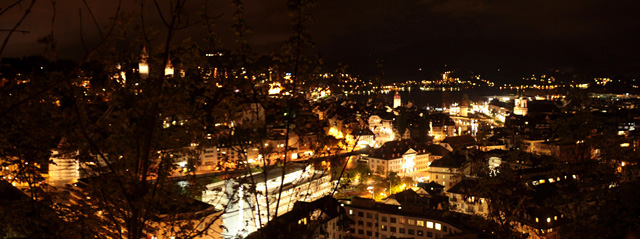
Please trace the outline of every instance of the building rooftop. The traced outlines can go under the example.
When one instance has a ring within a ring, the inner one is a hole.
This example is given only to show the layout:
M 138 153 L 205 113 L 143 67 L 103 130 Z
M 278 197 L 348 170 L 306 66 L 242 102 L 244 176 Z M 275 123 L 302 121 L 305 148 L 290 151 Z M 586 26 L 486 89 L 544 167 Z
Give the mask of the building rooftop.
M 412 149 L 416 151 L 418 155 L 425 154 L 427 153 L 426 146 L 419 144 L 409 138 L 408 140 L 392 141 L 387 142 L 381 147 L 372 151 L 369 157 L 373 158 L 389 160 L 399 158 L 410 149 Z
M 475 144 L 476 142 L 475 138 L 474 138 L 470 135 L 462 135 L 458 136 L 450 136 L 445 138 L 442 142 L 443 143 L 448 143 L 451 147 L 455 149 L 458 148 Z
M 444 147 L 438 144 L 433 144 L 425 147 L 427 151 L 428 152 L 432 155 L 439 156 L 443 156 L 451 152 L 452 151 L 450 151 Z
M 447 192 L 465 195 L 474 195 L 478 184 L 478 180 L 468 178 L 464 178 L 459 182 L 449 189 Z
M 459 168 L 463 166 L 466 161 L 466 157 L 463 155 L 459 153 L 452 153 L 446 155 L 441 158 L 434 161 L 428 166 L 432 167 L 451 168 Z
M 394 205 L 389 205 L 382 203 L 376 202 L 371 199 L 360 198 L 356 197 L 351 200 L 340 200 L 340 202 L 349 207 L 375 211 L 383 213 L 411 217 L 438 220 L 447 223 L 460 229 L 460 230 L 467 231 L 482 232 L 486 227 L 486 221 L 479 216 L 470 215 L 454 212 L 442 210 L 437 210 L 426 207 L 419 208 L 415 207 L 406 207 Z

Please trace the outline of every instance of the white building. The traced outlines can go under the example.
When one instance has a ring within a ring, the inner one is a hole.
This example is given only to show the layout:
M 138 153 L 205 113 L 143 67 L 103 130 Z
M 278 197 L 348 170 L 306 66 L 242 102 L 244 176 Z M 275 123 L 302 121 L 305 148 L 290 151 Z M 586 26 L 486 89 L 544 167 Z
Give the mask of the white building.
M 203 201 L 217 206 L 219 210 L 226 210 L 222 217 L 222 226 L 226 229 L 221 233 L 223 238 L 234 238 L 238 236 L 244 237 L 265 225 L 271 219 L 291 211 L 296 201 L 310 202 L 331 194 L 334 185 L 330 180 L 330 176 L 326 171 L 313 169 L 311 166 L 291 168 L 286 174 L 282 183 L 281 169 L 274 169 L 268 173 L 266 183 L 264 174 L 260 173 L 253 175 L 253 180 L 255 187 L 251 187 L 251 177 L 247 175 L 240 178 L 214 183 L 207 186 L 207 190 L 203 192 Z M 278 195 L 281 183 L 283 185 L 279 203 L 278 202 Z M 276 205 L 279 207 L 276 215 Z
M 167 208 L 160 208 L 159 212 L 147 222 L 149 227 L 146 233 L 147 238 L 160 239 L 174 239 L 184 235 L 191 230 L 191 233 L 200 233 L 193 237 L 195 239 L 217 239 L 222 238 L 220 234 L 221 228 L 221 221 L 220 217 L 221 211 L 217 211 L 212 205 L 191 199 L 186 199 L 182 209 L 172 208 L 175 210 L 167 210 Z
M 373 115 L 369 117 L 368 123 L 370 130 L 374 133 L 375 137 L 375 146 L 378 147 L 389 141 L 393 141 L 396 137 L 394 128 L 393 123 L 393 118 L 390 119 L 388 115 L 384 118 L 377 115 Z
M 516 115 L 520 115 L 524 116 L 527 115 L 528 111 L 527 103 L 527 99 L 525 98 L 520 97 L 515 99 L 514 109 L 513 113 Z
M 387 142 L 381 147 L 372 151 L 368 158 L 368 164 L 371 171 L 377 174 L 386 175 L 390 172 L 395 172 L 401 176 L 418 177 L 423 176 L 422 173 L 426 174 L 429 163 L 429 153 L 424 146 L 419 145 L 412 140 L 403 140 L 399 141 L 391 141 Z
M 402 106 L 401 96 L 400 96 L 399 92 L 396 92 L 394 96 L 393 107 L 394 109 L 399 107 Z
M 50 159 L 49 166 L 49 175 L 47 179 L 47 183 L 55 187 L 63 187 L 68 184 L 76 183 L 80 177 L 80 164 L 77 158 L 77 153 L 67 154 L 69 155 L 63 154 L 57 150 L 52 150 L 52 155 Z
M 444 186 L 446 191 L 450 189 L 454 185 L 460 181 L 463 173 L 463 166 L 466 162 L 463 155 L 455 154 L 447 154 L 441 158 L 432 162 L 429 166 L 428 172 L 429 174 L 429 180 L 437 183 Z

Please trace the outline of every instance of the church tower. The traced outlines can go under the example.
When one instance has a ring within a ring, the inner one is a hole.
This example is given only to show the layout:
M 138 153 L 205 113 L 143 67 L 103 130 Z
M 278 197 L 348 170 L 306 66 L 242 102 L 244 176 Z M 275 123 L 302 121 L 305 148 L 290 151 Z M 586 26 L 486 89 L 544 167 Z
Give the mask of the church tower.
M 513 113 L 516 115 L 521 115 L 523 116 L 527 115 L 528 111 L 527 103 L 527 99 L 523 97 L 518 97 L 520 98 L 516 98 L 515 101 Z
M 400 92 L 396 92 L 394 96 L 393 107 L 394 109 L 401 106 L 402 104 L 401 97 L 399 93 Z
M 139 70 L 140 76 L 142 79 L 146 79 L 149 75 L 149 66 L 147 62 L 148 56 L 146 49 L 146 47 L 143 47 L 142 49 L 141 56 L 139 64 Z

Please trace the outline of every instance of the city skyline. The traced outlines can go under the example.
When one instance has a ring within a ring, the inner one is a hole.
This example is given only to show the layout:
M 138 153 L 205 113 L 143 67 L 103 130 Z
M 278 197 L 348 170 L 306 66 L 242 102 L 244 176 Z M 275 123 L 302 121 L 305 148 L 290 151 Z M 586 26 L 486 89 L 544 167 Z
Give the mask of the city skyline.
M 508 82 L 530 74 L 537 74 L 556 69 L 567 72 L 584 74 L 590 77 L 639 77 L 640 49 L 636 43 L 640 41 L 640 17 L 635 13 L 640 11 L 640 3 L 633 1 L 612 2 L 595 0 L 558 2 L 554 1 L 457 1 L 406 1 L 391 3 L 384 1 L 351 2 L 317 1 L 311 11 L 315 21 L 307 26 L 317 46 L 312 51 L 324 57 L 329 70 L 340 61 L 350 66 L 351 73 L 374 77 L 379 72 L 376 68 L 376 60 L 383 60 L 387 77 L 395 80 L 424 78 L 422 71 L 439 71 L 450 68 L 501 78 Z M 291 25 L 284 2 L 272 0 L 245 3 L 246 24 L 252 29 L 247 38 L 255 53 L 262 55 L 277 51 L 280 43 L 290 36 Z M 59 58 L 79 59 L 85 54 L 81 49 L 80 11 L 82 16 L 83 36 L 89 48 L 100 39 L 87 9 L 81 1 L 56 2 L 56 16 L 53 28 Z M 52 5 L 47 2 L 36 2 L 32 15 L 27 17 L 18 30 L 24 30 L 13 35 L 3 56 L 51 55 L 44 44 L 38 44 L 37 39 L 51 33 Z M 220 40 L 218 47 L 234 50 L 236 44 L 230 27 L 233 22 L 233 6 L 226 2 L 210 2 L 207 8 L 209 16 L 213 18 L 216 35 Z M 98 24 L 105 25 L 116 10 L 116 3 L 88 1 Z M 207 35 L 201 27 L 181 30 L 182 35 L 200 42 Z M 1 29 L 10 29 L 21 14 L 15 7 L 4 14 L 3 18 L 15 20 L 3 22 Z M 146 11 L 149 26 L 160 26 L 161 22 L 150 1 Z M 121 12 L 139 12 L 140 5 L 124 1 Z M 190 11 L 202 13 L 202 6 L 194 3 L 186 6 Z M 0 36 L 6 36 L 7 31 L 2 31 Z

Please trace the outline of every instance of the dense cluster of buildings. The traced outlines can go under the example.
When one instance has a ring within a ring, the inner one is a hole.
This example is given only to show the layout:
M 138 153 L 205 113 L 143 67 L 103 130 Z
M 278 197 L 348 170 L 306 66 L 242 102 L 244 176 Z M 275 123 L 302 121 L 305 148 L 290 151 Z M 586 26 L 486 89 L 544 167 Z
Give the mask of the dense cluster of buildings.
M 222 118 L 213 119 L 201 141 L 162 150 L 157 153 L 171 159 L 176 169 L 172 176 L 187 174 L 221 176 L 225 179 L 210 183 L 196 197 L 187 199 L 177 215 L 166 208 L 156 211 L 147 234 L 149 238 L 171 238 L 180 227 L 198 221 L 210 228 L 196 238 L 277 237 L 291 233 L 305 232 L 297 237 L 337 239 L 358 238 L 494 238 L 496 220 L 508 218 L 516 237 L 559 239 L 563 227 L 573 222 L 566 208 L 576 208 L 575 202 L 548 202 L 561 194 L 577 194 L 602 188 L 616 188 L 617 184 L 603 184 L 595 179 L 599 176 L 583 168 L 584 161 L 595 160 L 619 165 L 617 172 L 624 180 L 625 165 L 637 165 L 637 157 L 618 157 L 615 162 L 608 161 L 613 151 L 636 152 L 640 144 L 640 135 L 636 129 L 640 116 L 638 111 L 639 97 L 627 94 L 592 94 L 587 96 L 590 105 L 563 95 L 528 96 L 524 95 L 489 96 L 479 102 L 464 98 L 440 108 L 417 107 L 409 103 L 404 104 L 400 93 L 394 92 L 392 102 L 370 100 L 366 102 L 348 97 L 350 93 L 409 89 L 411 84 L 374 87 L 369 83 L 348 75 L 320 75 L 322 79 L 338 78 L 338 88 L 312 87 L 305 89 L 304 100 L 293 109 L 283 101 L 289 100 L 291 75 L 269 71 L 252 80 L 268 92 L 265 102 L 246 101 Z M 90 160 L 79 160 L 81 152 L 61 153 L 66 140 L 62 139 L 59 147 L 51 149 L 51 159 L 43 165 L 30 165 L 46 169 L 42 182 L 59 189 L 70 185 L 79 189 L 74 197 L 83 199 L 82 186 L 101 175 L 97 171 L 111 161 L 120 160 L 123 156 L 88 154 Z M 381 198 L 365 193 L 349 198 L 333 198 L 339 190 L 355 185 L 340 185 L 340 174 L 331 174 L 332 160 L 342 157 L 345 162 L 368 169 L 371 174 L 385 180 L 393 175 L 415 181 L 392 194 L 391 188 L 375 188 L 363 181 L 374 191 L 390 192 Z M 3 179 L 11 184 L 2 185 L 2 190 L 22 196 L 10 187 L 26 187 L 16 177 L 17 165 L 13 164 L 1 168 Z M 470 87 L 480 83 L 451 77 L 448 72 L 435 82 L 430 82 L 423 87 Z M 189 121 L 181 117 L 163 116 L 162 129 L 178 128 Z M 149 77 L 149 66 L 144 55 L 135 71 L 141 78 Z M 208 74 L 212 78 L 237 74 L 224 69 L 213 68 Z M 185 73 L 169 62 L 164 70 L 166 77 Z M 126 73 L 113 75 L 114 80 L 127 84 Z M 109 95 L 100 93 L 98 102 L 111 100 Z M 80 82 L 77 87 L 92 88 L 88 80 Z M 259 167 L 272 169 L 267 171 L 251 171 Z M 207 57 L 222 57 L 221 52 Z M 492 85 L 477 77 L 482 84 Z M 598 84 L 610 82 L 603 79 Z

